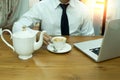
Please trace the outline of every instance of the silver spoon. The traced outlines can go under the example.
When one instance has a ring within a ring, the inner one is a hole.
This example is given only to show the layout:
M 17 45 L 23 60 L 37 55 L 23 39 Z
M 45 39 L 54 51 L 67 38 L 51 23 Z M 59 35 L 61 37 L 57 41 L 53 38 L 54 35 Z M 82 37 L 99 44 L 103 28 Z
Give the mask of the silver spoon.
M 52 45 L 53 49 L 53 52 L 57 52 L 58 50 L 54 47 L 56 46 Z
M 49 44 L 52 44 L 53 50 L 53 52 L 57 52 L 58 51 L 55 46 L 54 46 L 52 41 L 51 40 Z

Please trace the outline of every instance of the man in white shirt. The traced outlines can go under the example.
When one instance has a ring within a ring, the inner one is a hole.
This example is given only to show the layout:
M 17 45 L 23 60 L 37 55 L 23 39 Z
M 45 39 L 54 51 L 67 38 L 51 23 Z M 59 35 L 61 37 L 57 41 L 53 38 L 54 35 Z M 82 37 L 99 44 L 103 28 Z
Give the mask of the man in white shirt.
M 41 20 L 41 30 L 45 30 L 46 31 L 48 35 L 46 35 L 45 34 L 44 39 L 45 43 L 49 40 L 50 36 L 49 35 L 61 35 L 61 29 L 60 24 L 61 26 L 61 20 L 62 10 L 60 6 L 61 2 L 63 4 L 69 4 L 67 8 L 67 13 L 69 24 L 69 34 L 72 36 L 78 36 L 76 35 L 85 36 L 90 36 L 94 35 L 94 29 L 92 23 L 92 21 L 86 6 L 81 2 L 78 0 L 45 0 L 41 1 L 35 5 L 26 13 L 16 22 L 14 24 L 13 28 L 13 32 L 20 31 L 24 25 L 28 26 L 32 29 L 33 28 L 33 24 L 37 22 L 40 22 Z

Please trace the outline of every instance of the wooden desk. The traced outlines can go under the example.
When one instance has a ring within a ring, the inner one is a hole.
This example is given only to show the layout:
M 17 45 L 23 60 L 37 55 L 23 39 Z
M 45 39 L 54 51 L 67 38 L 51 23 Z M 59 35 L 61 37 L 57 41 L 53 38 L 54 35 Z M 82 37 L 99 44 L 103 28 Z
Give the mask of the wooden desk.
M 33 57 L 31 59 L 27 60 L 22 60 L 18 59 L 17 54 L 16 54 L 8 47 L 3 43 L 1 39 L 0 40 L 0 80 L 120 80 L 120 58 L 118 58 L 114 59 L 99 63 L 94 62 L 94 61 L 81 52 L 76 48 L 73 45 L 74 42 L 78 42 L 93 39 L 98 38 L 100 37 L 66 37 L 68 38 L 67 42 L 72 45 L 72 49 L 69 53 L 63 54 L 56 54 L 49 52 L 46 48 L 46 46 L 44 46 L 38 50 L 33 53 Z

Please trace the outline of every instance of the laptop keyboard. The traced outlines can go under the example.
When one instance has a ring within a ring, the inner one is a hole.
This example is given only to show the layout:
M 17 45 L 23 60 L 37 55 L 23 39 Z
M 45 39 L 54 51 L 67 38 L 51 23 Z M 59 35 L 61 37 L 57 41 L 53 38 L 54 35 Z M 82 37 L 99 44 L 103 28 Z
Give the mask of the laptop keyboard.
M 97 55 L 99 54 L 100 48 L 99 46 L 98 48 L 88 49 Z

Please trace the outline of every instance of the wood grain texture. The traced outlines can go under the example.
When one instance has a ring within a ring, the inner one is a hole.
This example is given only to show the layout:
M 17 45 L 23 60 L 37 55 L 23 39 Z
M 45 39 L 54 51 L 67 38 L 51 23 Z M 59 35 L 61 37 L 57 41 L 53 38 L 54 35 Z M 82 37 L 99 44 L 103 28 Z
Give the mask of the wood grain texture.
M 63 54 L 58 54 L 52 53 L 47 50 L 45 45 L 41 46 L 43 47 L 33 53 L 33 57 L 31 59 L 27 60 L 21 60 L 19 59 L 17 54 L 4 44 L 2 40 L 0 38 L 0 80 L 120 80 L 120 58 L 117 58 L 99 63 L 94 62 L 94 61 L 80 51 L 76 48 L 73 45 L 74 42 L 78 42 L 88 40 L 99 38 L 101 38 L 98 36 L 94 37 L 90 37 L 72 36 L 66 36 L 67 38 L 67 42 L 72 46 L 72 50 L 70 52 Z M 6 39 L 11 43 L 12 43 L 9 38 L 8 35 L 5 35 Z

